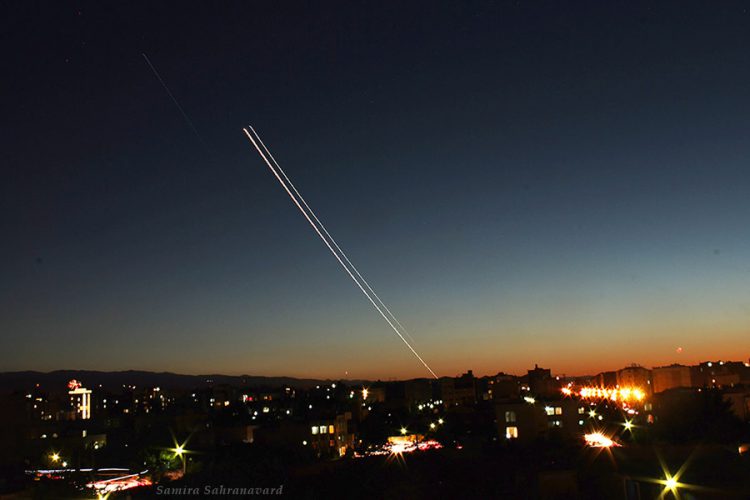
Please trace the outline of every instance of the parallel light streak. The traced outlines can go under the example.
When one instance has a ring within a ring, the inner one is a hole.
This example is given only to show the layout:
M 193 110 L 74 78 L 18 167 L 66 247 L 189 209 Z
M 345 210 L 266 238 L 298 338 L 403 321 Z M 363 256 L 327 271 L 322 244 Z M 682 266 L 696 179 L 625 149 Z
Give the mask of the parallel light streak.
M 402 325 L 361 274 L 323 224 L 290 179 L 288 177 L 282 168 L 252 126 L 248 127 L 265 151 L 270 159 L 289 185 L 294 193 L 299 199 L 320 228 L 353 271 L 380 305 L 388 314 L 393 321 L 410 340 L 414 343 L 414 340 L 403 325 Z
M 374 292 L 370 293 L 357 278 L 334 248 L 331 243 L 336 246 L 347 261 L 349 261 L 344 254 L 329 235 L 330 243 L 321 230 L 292 192 L 273 164 L 269 161 L 270 153 L 266 154 L 258 144 L 262 143 L 256 131 L 250 127 L 254 134 L 250 133 L 247 128 L 243 128 L 243 131 L 251 142 L 294 203 L 323 242 L 339 263 L 383 318 L 413 354 L 431 374 L 434 378 L 438 378 L 436 374 L 410 344 L 395 325 L 393 321 L 386 315 L 381 307 L 373 298 Z M 305 205 L 318 223 L 323 226 L 306 203 L 302 200 Z M 329 233 L 323 228 L 326 234 L 330 234 Z M 284 177 L 288 180 L 288 178 L 284 173 Z M 267 150 L 264 144 L 263 149 Z M 363 277 L 362 282 L 366 283 Z M 279 171 L 283 171 L 279 166 Z M 301 195 L 297 195 L 302 199 Z M 298 193 L 296 189 L 293 190 Z

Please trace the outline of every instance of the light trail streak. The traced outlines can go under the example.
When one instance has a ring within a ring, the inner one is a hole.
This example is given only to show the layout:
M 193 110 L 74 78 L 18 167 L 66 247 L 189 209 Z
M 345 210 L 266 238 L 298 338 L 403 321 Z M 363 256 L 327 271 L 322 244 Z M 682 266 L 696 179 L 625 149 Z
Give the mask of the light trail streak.
M 414 339 L 380 298 L 367 281 L 361 274 L 323 224 L 290 179 L 288 177 L 283 169 L 275 159 L 273 155 L 252 126 L 247 127 L 253 134 L 270 159 L 281 174 L 312 217 L 322 230 L 339 253 L 383 309 L 387 312 L 389 316 L 393 321 L 410 340 L 415 343 Z
M 368 292 L 365 288 L 355 276 L 323 234 L 319 228 L 294 195 L 261 148 L 256 140 L 245 127 L 243 131 L 246 135 L 294 203 L 314 230 L 343 268 L 379 313 L 398 336 L 414 355 L 431 374 L 435 379 L 439 378 L 424 360 L 415 350 Z
M 182 107 L 162 78 L 159 73 L 146 54 L 142 52 L 142 55 L 148 65 L 160 83 L 182 115 L 188 125 L 207 150 L 208 147 L 192 121 Z

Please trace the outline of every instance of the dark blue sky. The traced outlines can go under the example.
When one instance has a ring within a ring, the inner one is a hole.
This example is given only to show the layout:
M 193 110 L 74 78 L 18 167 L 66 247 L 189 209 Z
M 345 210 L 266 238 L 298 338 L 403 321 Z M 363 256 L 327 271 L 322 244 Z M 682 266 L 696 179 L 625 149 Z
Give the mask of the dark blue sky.
M 82 368 L 386 378 L 423 375 L 424 371 L 350 281 L 298 213 L 240 131 L 252 123 L 332 233 L 416 339 L 416 347 L 438 373 L 520 371 L 537 362 L 559 372 L 582 373 L 638 362 L 649 365 L 719 357 L 746 358 L 750 349 L 750 18 L 745 2 L 474 2 L 458 3 L 346 2 L 123 3 L 116 6 L 89 3 L 5 4 L 2 8 L 2 152 L 0 278 L 0 370 Z M 145 51 L 199 132 L 197 137 L 142 58 Z

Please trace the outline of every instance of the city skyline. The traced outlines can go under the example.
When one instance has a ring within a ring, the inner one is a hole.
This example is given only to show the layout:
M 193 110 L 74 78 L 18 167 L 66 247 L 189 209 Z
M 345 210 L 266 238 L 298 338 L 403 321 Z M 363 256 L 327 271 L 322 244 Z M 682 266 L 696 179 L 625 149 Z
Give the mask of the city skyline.
M 42 15 L 21 12 L 7 31 L 5 93 L 12 97 L 2 118 L 6 176 L 0 191 L 4 211 L 0 257 L 0 371 L 74 369 L 171 371 L 344 379 L 399 379 L 429 376 L 343 273 L 248 145 L 241 128 L 251 122 L 352 260 L 414 338 L 414 346 L 438 374 L 522 372 L 537 363 L 560 373 L 584 375 L 637 363 L 647 367 L 715 359 L 746 359 L 750 348 L 750 171 L 746 166 L 750 72 L 746 8 L 739 4 L 679 9 L 680 4 L 578 7 L 484 4 L 476 9 L 402 6 L 399 11 L 366 2 L 292 7 L 265 3 L 208 9 L 188 4 L 185 9 L 53 5 Z

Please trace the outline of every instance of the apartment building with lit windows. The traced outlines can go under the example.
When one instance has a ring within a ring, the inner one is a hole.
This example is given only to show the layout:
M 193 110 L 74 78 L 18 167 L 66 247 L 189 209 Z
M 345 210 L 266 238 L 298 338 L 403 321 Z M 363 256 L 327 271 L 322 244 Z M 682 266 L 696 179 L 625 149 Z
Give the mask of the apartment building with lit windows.
M 310 446 L 321 456 L 344 456 L 348 450 L 352 448 L 354 443 L 354 435 L 350 430 L 350 423 L 352 419 L 351 412 L 347 412 L 337 415 L 333 418 L 316 420 L 310 421 L 310 429 L 309 438 Z

